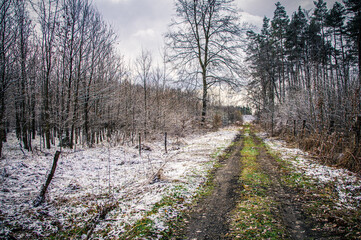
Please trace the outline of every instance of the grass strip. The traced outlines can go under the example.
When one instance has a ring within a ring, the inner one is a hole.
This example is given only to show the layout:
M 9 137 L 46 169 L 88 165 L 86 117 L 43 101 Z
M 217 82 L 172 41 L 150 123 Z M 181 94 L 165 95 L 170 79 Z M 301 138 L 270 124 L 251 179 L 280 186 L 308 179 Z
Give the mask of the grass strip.
M 192 201 L 185 201 L 185 197 L 189 196 L 187 188 L 187 184 L 181 184 L 172 188 L 168 193 L 166 193 L 160 202 L 156 203 L 151 211 L 145 213 L 144 217 L 139 220 L 134 224 L 125 226 L 125 232 L 120 237 L 120 239 L 183 239 L 185 234 L 184 230 L 186 225 L 184 218 L 188 215 L 187 210 L 200 199 L 210 195 L 214 189 L 214 179 L 216 170 L 223 166 L 225 159 L 229 158 L 235 145 L 239 144 L 239 140 L 231 143 L 224 151 L 223 147 L 218 148 L 211 156 L 211 160 L 205 164 L 213 165 L 207 172 L 204 183 L 198 187 L 198 189 L 192 197 Z M 164 223 L 164 230 L 159 230 L 156 225 L 154 218 L 157 214 Z
M 239 180 L 243 185 L 243 189 L 240 200 L 232 214 L 232 221 L 230 225 L 231 231 L 227 237 L 234 239 L 285 239 L 285 229 L 279 222 L 272 212 L 276 205 L 272 198 L 268 197 L 267 190 L 270 186 L 271 182 L 269 177 L 262 171 L 257 161 L 257 157 L 259 154 L 259 147 L 255 144 L 250 135 L 250 130 L 249 126 L 245 126 L 244 143 L 244 147 L 241 152 L 242 173 Z

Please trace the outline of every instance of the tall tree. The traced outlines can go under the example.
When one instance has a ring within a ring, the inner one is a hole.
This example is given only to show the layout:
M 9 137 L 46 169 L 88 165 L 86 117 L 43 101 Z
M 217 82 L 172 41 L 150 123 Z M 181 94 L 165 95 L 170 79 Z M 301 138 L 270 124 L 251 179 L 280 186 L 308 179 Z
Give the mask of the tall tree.
M 2 148 L 3 142 L 6 138 L 5 131 L 5 121 L 6 99 L 7 90 L 12 82 L 10 71 L 11 64 L 13 63 L 12 48 L 14 44 L 15 36 L 14 25 L 13 19 L 14 9 L 13 0 L 5 0 L 0 3 L 0 157 L 2 157 Z
M 151 79 L 151 78 L 152 56 L 150 52 L 143 50 L 142 50 L 141 54 L 136 60 L 137 70 L 138 76 L 140 79 L 142 83 L 144 96 L 143 101 L 144 106 L 143 110 L 144 116 L 143 114 L 144 122 L 143 120 L 144 126 L 143 125 L 144 135 L 145 139 L 147 134 L 148 128 L 148 114 L 149 116 L 148 109 L 148 94 L 149 96 L 148 90 L 148 86 Z
M 279 91 L 282 98 L 284 101 L 285 95 L 285 84 L 286 80 L 285 73 L 285 56 L 286 58 L 285 49 L 285 43 L 288 25 L 290 20 L 286 12 L 284 7 L 279 2 L 276 3 L 276 8 L 274 12 L 274 16 L 272 22 L 271 21 L 272 29 L 272 33 L 273 37 L 275 40 L 274 45 L 275 43 L 277 54 L 277 61 L 279 62 L 278 66 L 279 86 Z
M 345 16 L 346 11 L 343 5 L 336 1 L 335 3 L 328 13 L 326 19 L 326 26 L 330 28 L 330 31 L 333 36 L 333 46 L 332 53 L 335 63 L 335 67 L 338 68 L 340 63 L 341 67 L 339 70 L 337 69 L 337 75 L 341 75 L 342 83 L 341 88 L 346 96 L 348 92 L 348 86 L 349 78 L 348 71 L 350 63 L 348 62 L 348 58 L 346 54 L 344 41 L 345 37 L 345 28 L 344 21 L 345 23 L 346 14 Z
M 355 44 L 357 51 L 358 60 L 359 76 L 359 86 L 361 89 L 361 2 L 358 0 L 343 0 L 349 13 L 353 15 L 348 23 L 348 27 L 349 33 Z
M 232 86 L 237 85 L 237 80 L 241 71 L 241 62 L 239 52 L 242 46 L 242 40 L 241 35 L 243 31 L 239 24 L 239 17 L 233 5 L 233 0 L 177 0 L 175 4 L 178 18 L 171 23 L 169 32 L 166 36 L 168 46 L 173 50 L 170 56 L 170 60 L 174 62 L 179 66 L 183 66 L 187 67 L 187 72 L 196 77 L 193 79 L 201 78 L 202 94 L 202 117 L 201 121 L 204 123 L 207 111 L 207 105 L 208 91 L 211 86 L 217 83 L 226 83 Z M 195 70 L 193 66 L 197 66 Z
M 42 72 L 42 101 L 43 105 L 42 114 L 42 122 L 44 134 L 45 136 L 46 148 L 51 149 L 51 143 L 51 123 L 50 104 L 50 90 L 51 75 L 54 69 L 54 56 L 56 45 L 56 35 L 58 30 L 58 26 L 59 0 L 40 0 L 38 4 L 38 13 L 41 30 L 42 37 L 41 38 Z
M 15 6 L 15 14 L 17 35 L 16 40 L 16 48 L 15 52 L 18 70 L 16 75 L 17 81 L 17 89 L 15 98 L 17 126 L 17 131 L 18 137 L 22 140 L 24 148 L 31 151 L 31 140 L 29 132 L 30 128 L 29 96 L 28 69 L 28 63 L 30 48 L 31 22 L 27 10 L 26 2 L 23 0 L 17 0 Z
M 303 84 L 302 79 L 299 78 L 298 74 L 301 70 L 301 64 L 303 53 L 305 42 L 305 38 L 304 38 L 307 25 L 307 20 L 303 10 L 299 7 L 297 12 L 293 13 L 293 15 L 287 31 L 286 47 L 288 52 L 288 59 L 292 64 L 291 74 L 292 80 L 292 86 L 300 86 Z

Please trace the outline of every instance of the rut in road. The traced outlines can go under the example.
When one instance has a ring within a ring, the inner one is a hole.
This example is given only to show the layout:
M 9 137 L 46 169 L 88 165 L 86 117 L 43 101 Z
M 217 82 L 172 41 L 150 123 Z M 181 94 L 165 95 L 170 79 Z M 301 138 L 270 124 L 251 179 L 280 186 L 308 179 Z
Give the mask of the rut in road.
M 222 162 L 223 166 L 216 171 L 214 179 L 214 189 L 211 195 L 201 200 L 195 210 L 190 215 L 189 223 L 187 231 L 187 239 L 223 239 L 229 230 L 228 221 L 229 223 L 229 213 L 234 209 L 236 202 L 239 197 L 239 193 L 241 189 L 241 185 L 238 181 L 241 172 L 240 159 L 240 151 L 242 148 L 242 144 L 240 140 L 241 136 L 239 133 L 234 141 L 234 145 L 227 150 L 231 155 Z
M 282 184 L 280 180 L 280 174 L 278 164 L 276 160 L 271 156 L 261 144 L 260 140 L 253 135 L 251 135 L 254 142 L 258 145 L 259 153 L 257 160 L 260 165 L 262 169 L 269 177 L 271 181 L 271 186 L 269 190 L 269 195 L 273 197 L 274 201 L 278 204 L 278 209 L 281 220 L 283 224 L 286 228 L 289 236 L 291 239 L 298 240 L 309 239 L 311 234 L 309 229 L 305 223 L 305 219 L 300 209 L 301 207 L 296 204 L 292 199 L 295 197 L 293 193 L 288 191 Z
M 229 157 L 223 160 L 223 166 L 216 171 L 214 177 L 214 189 L 211 195 L 201 200 L 190 215 L 186 235 L 186 239 L 228 239 L 227 237 L 230 233 L 229 224 L 232 210 L 235 209 L 237 201 L 243 201 L 240 193 L 243 187 L 239 181 L 242 170 L 241 151 L 243 146 L 243 142 L 240 133 L 235 140 L 233 146 L 228 149 L 229 153 Z M 295 240 L 312 238 L 314 234 L 311 229 L 305 222 L 305 218 L 297 203 L 293 199 L 297 198 L 297 194 L 290 191 L 283 185 L 280 179 L 281 175 L 277 161 L 268 153 L 264 146 L 262 146 L 261 141 L 252 134 L 252 139 L 256 144 L 259 153 L 256 160 L 261 167 L 261 170 L 269 177 L 271 184 L 267 191 L 269 195 L 276 203 L 278 207 L 277 212 L 274 213 L 276 217 L 286 229 L 288 237 Z

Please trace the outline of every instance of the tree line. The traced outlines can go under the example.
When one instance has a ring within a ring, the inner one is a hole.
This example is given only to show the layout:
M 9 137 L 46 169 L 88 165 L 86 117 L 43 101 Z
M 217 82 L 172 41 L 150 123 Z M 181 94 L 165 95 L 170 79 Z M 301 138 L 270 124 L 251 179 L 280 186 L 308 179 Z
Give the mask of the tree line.
M 144 51 L 135 64 L 137 74 L 132 74 L 129 68 L 115 51 L 115 35 L 110 27 L 106 25 L 89 0 L 40 0 L 35 2 L 7 0 L 1 2 L 0 29 L 0 74 L 1 78 L 0 101 L 0 151 L 8 130 L 15 128 L 23 148 L 31 151 L 36 134 L 40 135 L 46 148 L 51 148 L 57 138 L 62 146 L 73 148 L 75 143 L 84 143 L 90 146 L 120 129 L 127 129 L 122 132 L 133 133 L 147 129 L 147 121 L 151 121 L 149 128 L 168 125 L 167 120 L 178 105 L 185 102 L 189 103 L 184 110 L 185 114 L 194 104 L 190 102 L 194 97 L 193 93 L 185 93 L 175 89 L 168 88 L 165 84 L 165 73 L 160 67 L 156 69 L 150 68 L 152 62 L 150 53 Z M 172 99 L 172 106 L 163 106 L 164 98 Z M 139 83 L 138 78 L 143 81 L 143 88 Z M 153 111 L 153 103 L 157 108 Z
M 164 52 L 162 65 L 155 66 L 152 55 L 149 51 L 143 50 L 132 64 L 128 62 L 116 52 L 116 35 L 104 21 L 90 0 L 2 0 L 0 7 L 0 157 L 3 143 L 7 138 L 7 133 L 15 129 L 22 148 L 32 151 L 36 136 L 40 136 L 41 146 L 48 149 L 57 144 L 61 147 L 73 148 L 78 144 L 91 146 L 105 139 L 113 138 L 117 141 L 135 140 L 137 135 L 142 134 L 145 138 L 153 132 L 169 131 L 175 134 L 181 134 L 187 126 L 196 126 L 200 115 L 204 123 L 207 102 L 212 101 L 207 93 L 203 93 L 203 98 L 199 98 L 198 88 L 174 84 L 175 73 L 168 66 L 171 56 Z M 236 19 L 220 18 L 219 12 L 227 1 L 203 2 L 196 11 L 199 15 L 205 9 L 209 22 L 208 30 L 215 29 L 226 31 L 224 22 Z M 223 21 L 221 25 L 214 25 L 213 14 Z M 235 49 L 230 47 L 219 52 L 231 53 L 235 53 Z M 205 89 L 219 80 L 213 75 L 213 83 L 206 82 Z M 224 62 L 213 58 L 214 71 L 218 69 L 216 62 Z M 203 68 L 203 81 L 210 76 L 204 74 L 210 72 Z M 227 116 L 231 116 L 230 110 L 218 109 L 218 113 L 227 111 Z M 177 73 L 182 77 L 182 70 L 177 68 Z M 239 66 L 234 62 L 225 65 Z M 210 66 L 211 61 L 206 59 L 206 64 Z M 178 4 L 189 3 L 182 0 Z M 208 36 L 207 40 L 215 41 Z
M 253 79 L 249 86 L 250 98 L 262 121 L 268 128 L 272 135 L 281 133 L 287 129 L 295 137 L 302 137 L 314 135 L 314 140 L 311 145 L 319 151 L 325 153 L 327 148 L 322 148 L 322 141 L 329 141 L 331 136 L 335 136 L 332 150 L 340 152 L 353 145 L 352 155 L 358 150 L 360 133 L 359 118 L 361 107 L 360 95 L 361 79 L 361 2 L 357 0 L 343 0 L 343 4 L 336 1 L 330 10 L 323 0 L 316 0 L 312 10 L 305 10 L 300 7 L 293 13 L 291 19 L 287 14 L 284 7 L 277 1 L 273 19 L 265 17 L 263 21 L 263 26 L 260 33 L 252 31 L 248 32 L 249 41 L 248 48 L 250 55 L 248 59 Z

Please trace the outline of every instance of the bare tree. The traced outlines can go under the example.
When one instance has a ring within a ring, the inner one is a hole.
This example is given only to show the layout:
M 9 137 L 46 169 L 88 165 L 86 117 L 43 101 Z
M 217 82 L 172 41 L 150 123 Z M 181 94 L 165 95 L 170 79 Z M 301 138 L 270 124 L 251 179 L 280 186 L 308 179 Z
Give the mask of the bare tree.
M 192 78 L 197 80 L 201 75 L 202 97 L 202 122 L 206 121 L 208 89 L 216 83 L 225 83 L 233 87 L 237 86 L 242 68 L 241 67 L 240 50 L 243 44 L 241 36 L 244 32 L 239 23 L 239 16 L 233 4 L 233 0 L 176 0 L 177 19 L 171 23 L 169 32 L 166 36 L 168 47 L 173 50 L 170 56 L 170 60 L 174 62 L 177 66 L 185 66 L 188 73 L 196 77 Z M 194 71 L 194 66 L 197 66 Z
M 10 75 L 10 68 L 13 58 L 11 55 L 11 48 L 13 47 L 14 41 L 15 36 L 13 26 L 14 26 L 12 17 L 13 11 L 13 0 L 5 0 L 0 2 L 0 158 L 2 155 L 2 145 L 6 138 L 5 131 L 5 122 L 6 96 L 6 92 L 12 82 Z
M 43 106 L 42 121 L 46 144 L 46 148 L 50 149 L 50 132 L 51 128 L 50 109 L 50 85 L 51 75 L 53 71 L 54 63 L 54 57 L 53 55 L 55 51 L 56 41 L 57 23 L 58 19 L 59 7 L 59 0 L 50 0 L 48 1 L 42 0 L 38 2 L 37 9 L 41 28 L 41 32 L 42 36 L 41 41 L 42 67 L 42 96 Z
M 150 52 L 148 51 L 142 50 L 141 54 L 136 60 L 136 65 L 138 77 L 141 79 L 143 85 L 144 95 L 144 116 L 143 114 L 144 120 L 144 137 L 145 139 L 147 134 L 148 128 L 147 124 L 148 120 L 148 90 L 147 90 L 151 75 L 152 60 L 152 56 Z
M 30 102 L 29 97 L 28 66 L 27 68 L 28 63 L 30 48 L 31 26 L 30 21 L 26 7 L 28 6 L 24 0 L 17 0 L 15 6 L 15 15 L 17 35 L 16 40 L 16 49 L 15 47 L 14 52 L 16 59 L 16 65 L 17 69 L 16 78 L 18 79 L 17 84 L 17 89 L 15 98 L 17 126 L 17 131 L 18 137 L 22 140 L 24 148 L 31 151 L 31 144 L 30 129 L 30 112 L 28 106 Z

